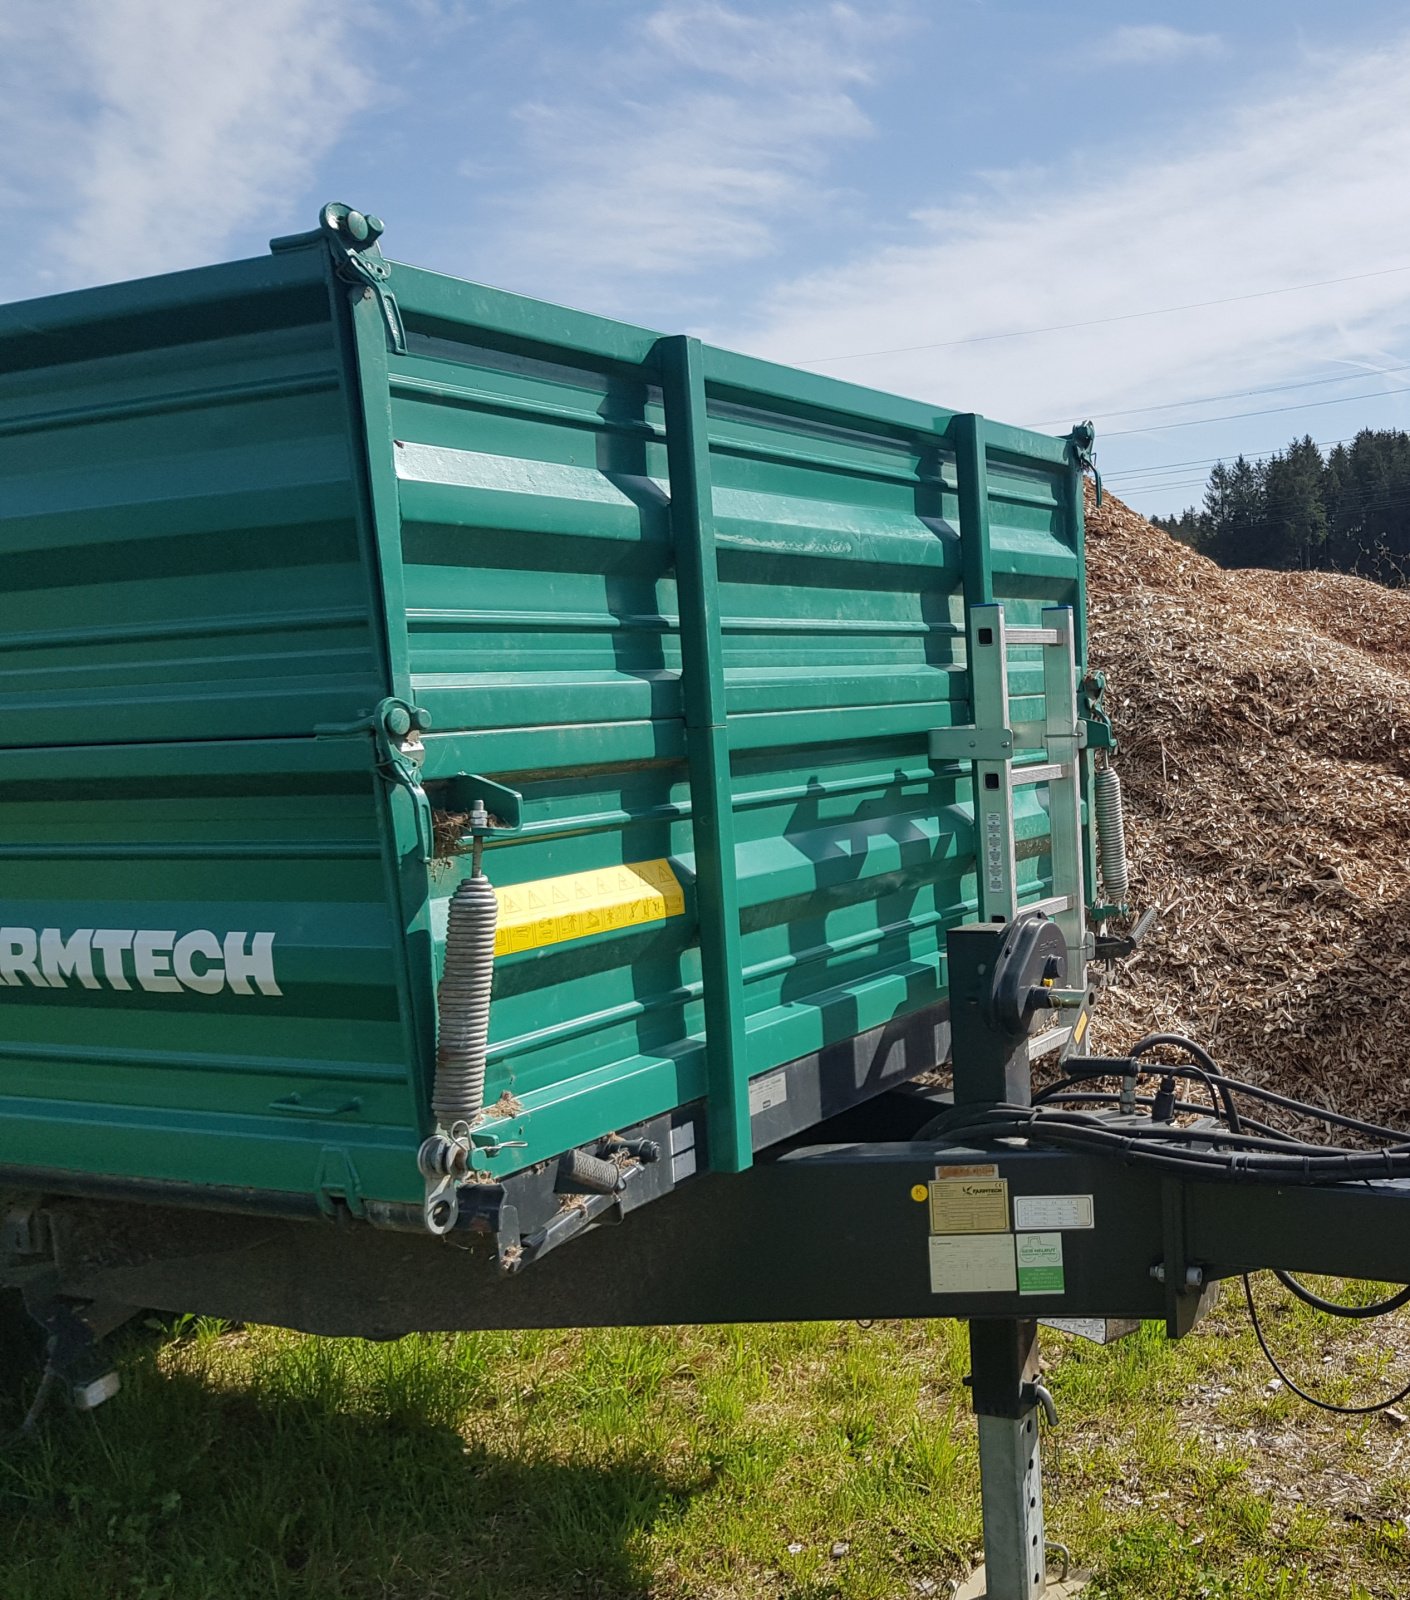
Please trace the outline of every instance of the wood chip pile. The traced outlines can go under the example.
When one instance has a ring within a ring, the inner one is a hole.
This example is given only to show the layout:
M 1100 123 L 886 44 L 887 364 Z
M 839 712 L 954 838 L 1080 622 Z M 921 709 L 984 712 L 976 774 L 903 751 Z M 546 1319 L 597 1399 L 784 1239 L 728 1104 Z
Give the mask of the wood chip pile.
M 1134 904 L 1162 906 L 1161 926 L 1097 1008 L 1094 1049 L 1112 1050 L 1157 1027 L 1189 1033 L 1230 1072 L 1360 1115 L 1410 1122 L 1410 594 L 1338 574 L 1225 571 L 1177 542 L 1108 495 L 1099 509 L 1088 494 L 1091 661 L 1108 675 L 1107 703 L 1119 738 Z

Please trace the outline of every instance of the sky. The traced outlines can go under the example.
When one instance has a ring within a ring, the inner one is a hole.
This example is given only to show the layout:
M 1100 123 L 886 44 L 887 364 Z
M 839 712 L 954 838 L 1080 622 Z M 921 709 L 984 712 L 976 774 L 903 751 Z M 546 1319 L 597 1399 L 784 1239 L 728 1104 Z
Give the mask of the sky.
M 240 0 L 0 0 L 0 195 L 8 240 L 0 299 L 19 299 L 264 252 L 269 237 L 313 226 L 321 202 L 336 198 L 383 216 L 389 256 L 1002 420 L 1058 432 L 1094 417 L 1101 471 L 1115 492 L 1149 514 L 1197 502 L 1211 461 L 1267 453 L 1304 434 L 1326 445 L 1365 427 L 1410 427 L 1410 16 L 1391 0 L 1187 0 L 1179 7 L 1089 0 L 1082 6 L 986 0 Z

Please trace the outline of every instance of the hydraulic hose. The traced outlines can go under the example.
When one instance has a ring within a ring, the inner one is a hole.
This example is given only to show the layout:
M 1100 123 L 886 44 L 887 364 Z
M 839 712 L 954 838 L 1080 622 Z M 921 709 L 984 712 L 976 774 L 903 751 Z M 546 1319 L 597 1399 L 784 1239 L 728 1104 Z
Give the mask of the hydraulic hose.
M 1359 1306 L 1329 1300 L 1310 1290 L 1290 1273 L 1280 1269 L 1272 1269 L 1274 1277 L 1302 1301 L 1317 1310 L 1338 1317 L 1350 1319 L 1369 1320 L 1397 1309 L 1410 1302 L 1410 1285 L 1405 1286 L 1387 1298 L 1369 1305 Z

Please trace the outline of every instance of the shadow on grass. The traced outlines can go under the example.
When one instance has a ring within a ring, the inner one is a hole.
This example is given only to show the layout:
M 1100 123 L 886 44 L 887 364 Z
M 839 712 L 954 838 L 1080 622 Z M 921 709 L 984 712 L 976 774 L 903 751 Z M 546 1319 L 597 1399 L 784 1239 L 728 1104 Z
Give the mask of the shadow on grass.
M 138 1341 L 121 1400 L 88 1417 L 58 1409 L 35 1438 L 0 1460 L 0 1594 L 10 1600 L 255 1600 L 371 1600 L 575 1596 L 646 1600 L 652 1586 L 646 1547 L 652 1529 L 680 1514 L 700 1484 L 670 1482 L 659 1463 L 607 1445 L 586 1453 L 578 1439 L 561 1460 L 540 1429 L 529 1443 L 509 1425 L 497 1430 L 493 1404 L 474 1407 L 464 1435 L 447 1414 L 466 1399 L 464 1383 L 418 1394 L 393 1354 L 341 1340 L 334 1364 L 325 1373 L 280 1373 L 224 1387 L 209 1374 L 162 1373 Z
M 6 1405 L 17 1405 L 25 1388 L 37 1378 L 41 1366 L 43 1342 L 40 1329 L 27 1317 L 19 1290 L 0 1289 L 0 1437 L 12 1425 L 5 1410 Z

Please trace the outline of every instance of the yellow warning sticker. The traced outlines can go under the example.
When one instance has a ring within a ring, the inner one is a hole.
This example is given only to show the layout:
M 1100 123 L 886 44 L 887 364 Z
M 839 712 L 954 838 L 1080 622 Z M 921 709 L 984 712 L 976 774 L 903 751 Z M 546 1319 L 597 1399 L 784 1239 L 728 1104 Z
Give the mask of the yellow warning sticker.
M 494 889 L 500 912 L 494 952 L 499 956 L 539 948 L 682 915 L 685 908 L 683 891 L 667 860 L 661 859 L 572 874 Z

